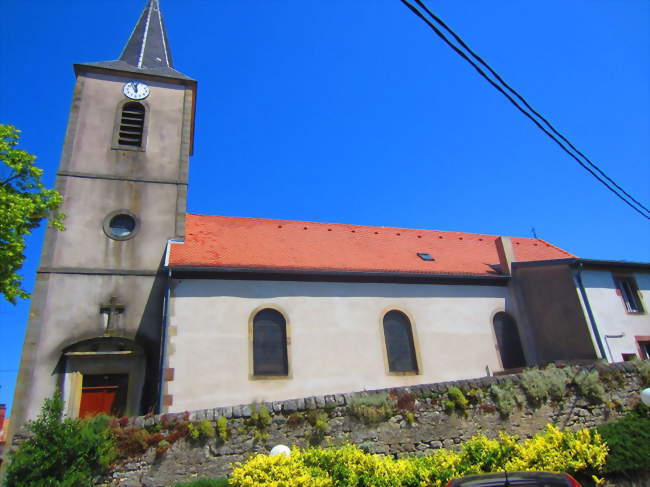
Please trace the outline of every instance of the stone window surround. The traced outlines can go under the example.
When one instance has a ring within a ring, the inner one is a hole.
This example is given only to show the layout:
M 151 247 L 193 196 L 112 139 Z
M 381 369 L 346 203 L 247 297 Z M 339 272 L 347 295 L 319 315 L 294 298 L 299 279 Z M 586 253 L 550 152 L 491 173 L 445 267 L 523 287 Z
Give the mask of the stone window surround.
M 423 371 L 418 336 L 414 318 L 407 310 L 399 306 L 388 306 L 383 309 L 379 315 L 378 323 L 382 346 L 382 354 L 384 365 L 386 375 L 393 376 L 409 376 L 422 375 Z M 397 311 L 403 313 L 409 321 L 413 343 L 416 366 L 416 371 L 391 371 L 388 356 L 388 351 L 384 329 L 384 316 L 391 311 Z
M 256 307 L 249 316 L 248 325 L 248 351 L 249 373 L 249 380 L 288 380 L 293 378 L 291 346 L 291 324 L 286 311 L 279 306 L 272 304 L 266 304 Z M 287 366 L 287 375 L 256 375 L 254 372 L 254 348 L 253 344 L 254 332 L 254 321 L 256 314 L 265 309 L 271 309 L 280 313 L 283 317 L 285 321 L 285 326 Z
M 119 209 L 111 212 L 104 218 L 102 225 L 103 230 L 107 237 L 113 240 L 119 241 L 123 241 L 131 239 L 135 237 L 139 231 L 141 226 L 139 218 L 132 212 L 127 209 Z M 135 223 L 134 229 L 128 235 L 124 236 L 120 236 L 114 235 L 110 227 L 110 223 L 113 218 L 119 215 L 126 215 L 134 219 Z

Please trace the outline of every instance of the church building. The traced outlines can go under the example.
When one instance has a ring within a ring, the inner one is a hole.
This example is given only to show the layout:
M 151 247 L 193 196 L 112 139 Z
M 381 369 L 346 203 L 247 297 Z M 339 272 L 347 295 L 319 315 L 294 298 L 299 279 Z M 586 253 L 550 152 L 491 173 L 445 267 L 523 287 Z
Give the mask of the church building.
M 12 428 L 36 417 L 44 400 L 59 388 L 71 418 L 104 412 L 118 416 L 180 411 L 470 378 L 557 361 L 625 360 L 650 354 L 650 263 L 584 260 L 541 239 L 454 232 L 190 214 L 186 208 L 189 162 L 193 149 L 197 81 L 175 70 L 158 0 L 149 0 L 118 60 L 73 65 L 76 79 L 56 188 L 64 195 L 65 232 L 48 229 L 35 284 L 12 413 Z

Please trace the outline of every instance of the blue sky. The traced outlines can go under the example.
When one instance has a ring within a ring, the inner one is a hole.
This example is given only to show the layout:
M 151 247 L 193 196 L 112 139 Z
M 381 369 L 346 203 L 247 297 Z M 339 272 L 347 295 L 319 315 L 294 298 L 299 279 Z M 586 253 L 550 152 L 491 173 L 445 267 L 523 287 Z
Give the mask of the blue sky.
M 199 81 L 195 149 L 191 162 L 188 211 L 198 213 L 408 227 L 530 237 L 534 226 L 539 237 L 585 258 L 650 261 L 650 224 L 609 193 L 518 112 L 397 0 L 161 0 L 176 68 Z M 646 1 L 446 1 L 426 2 L 515 88 L 623 187 L 650 206 L 650 4 Z M 4 20 L 0 35 L 0 122 L 13 124 L 23 131 L 21 147 L 37 155 L 46 183 L 52 187 L 60 156 L 74 80 L 72 63 L 116 59 L 144 5 L 144 0 L 0 1 Z M 29 305 L 29 301 L 13 306 L 0 300 L 0 403 L 11 403 Z M 24 273 L 28 290 L 33 284 L 44 232 L 38 230 L 30 238 Z

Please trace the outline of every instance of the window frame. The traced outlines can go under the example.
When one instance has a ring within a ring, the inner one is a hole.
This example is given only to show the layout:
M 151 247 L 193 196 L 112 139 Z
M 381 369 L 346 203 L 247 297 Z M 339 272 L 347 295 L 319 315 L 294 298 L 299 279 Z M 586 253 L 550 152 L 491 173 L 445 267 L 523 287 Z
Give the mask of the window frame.
M 108 238 L 117 241 L 125 241 L 134 238 L 139 232 L 141 224 L 140 220 L 134 213 L 127 209 L 118 209 L 106 215 L 102 223 L 102 229 Z M 129 234 L 120 236 L 114 233 L 111 226 L 111 222 L 115 217 L 121 215 L 128 216 L 134 220 L 134 228 Z
M 291 355 L 291 328 L 287 313 L 283 309 L 276 305 L 270 305 L 266 304 L 257 307 L 252 311 L 249 317 L 248 327 L 249 369 L 249 380 L 284 380 L 292 378 Z M 284 318 L 285 330 L 285 350 L 287 369 L 287 373 L 282 375 L 264 375 L 255 373 L 255 356 L 254 339 L 255 317 L 261 312 L 268 309 L 278 312 Z
M 420 349 L 417 331 L 415 321 L 410 313 L 401 307 L 395 306 L 385 308 L 380 314 L 379 319 L 379 329 L 381 338 L 383 361 L 384 359 L 385 374 L 393 376 L 408 376 L 423 375 L 423 369 L 420 357 Z M 384 323 L 384 318 L 391 312 L 398 312 L 404 315 L 408 321 L 410 328 L 413 353 L 415 364 L 415 370 L 401 371 L 395 371 L 390 369 L 390 362 L 385 330 Z
M 116 111 L 115 119 L 113 127 L 112 143 L 111 148 L 114 150 L 122 150 L 138 152 L 146 152 L 148 127 L 149 121 L 149 104 L 142 100 L 137 100 L 123 99 L 118 105 Z M 122 115 L 125 105 L 130 104 L 131 103 L 136 103 L 144 107 L 144 119 L 141 142 L 140 146 L 137 146 L 120 144 L 120 130 L 122 119 Z
M 625 274 L 613 274 L 612 277 L 613 277 L 616 293 L 620 297 L 627 314 L 634 315 L 641 315 L 646 314 L 646 308 L 635 277 L 633 275 Z M 630 303 L 634 305 L 636 309 L 632 309 Z
M 643 336 L 638 336 L 638 335 L 633 338 L 635 338 L 635 342 L 638 352 L 638 357 L 642 360 L 646 360 L 650 359 L 650 353 L 646 353 L 643 344 L 650 344 L 650 336 L 645 335 Z M 648 355 L 647 357 L 644 355 Z

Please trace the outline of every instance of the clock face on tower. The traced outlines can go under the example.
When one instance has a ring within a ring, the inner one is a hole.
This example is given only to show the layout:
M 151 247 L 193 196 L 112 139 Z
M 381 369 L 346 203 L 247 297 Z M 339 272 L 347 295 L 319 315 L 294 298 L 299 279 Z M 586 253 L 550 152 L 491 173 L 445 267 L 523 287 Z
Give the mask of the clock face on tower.
M 150 90 L 148 86 L 144 83 L 136 81 L 130 81 L 125 84 L 123 88 L 123 92 L 125 96 L 131 99 L 137 100 L 141 100 L 146 98 L 149 94 Z

